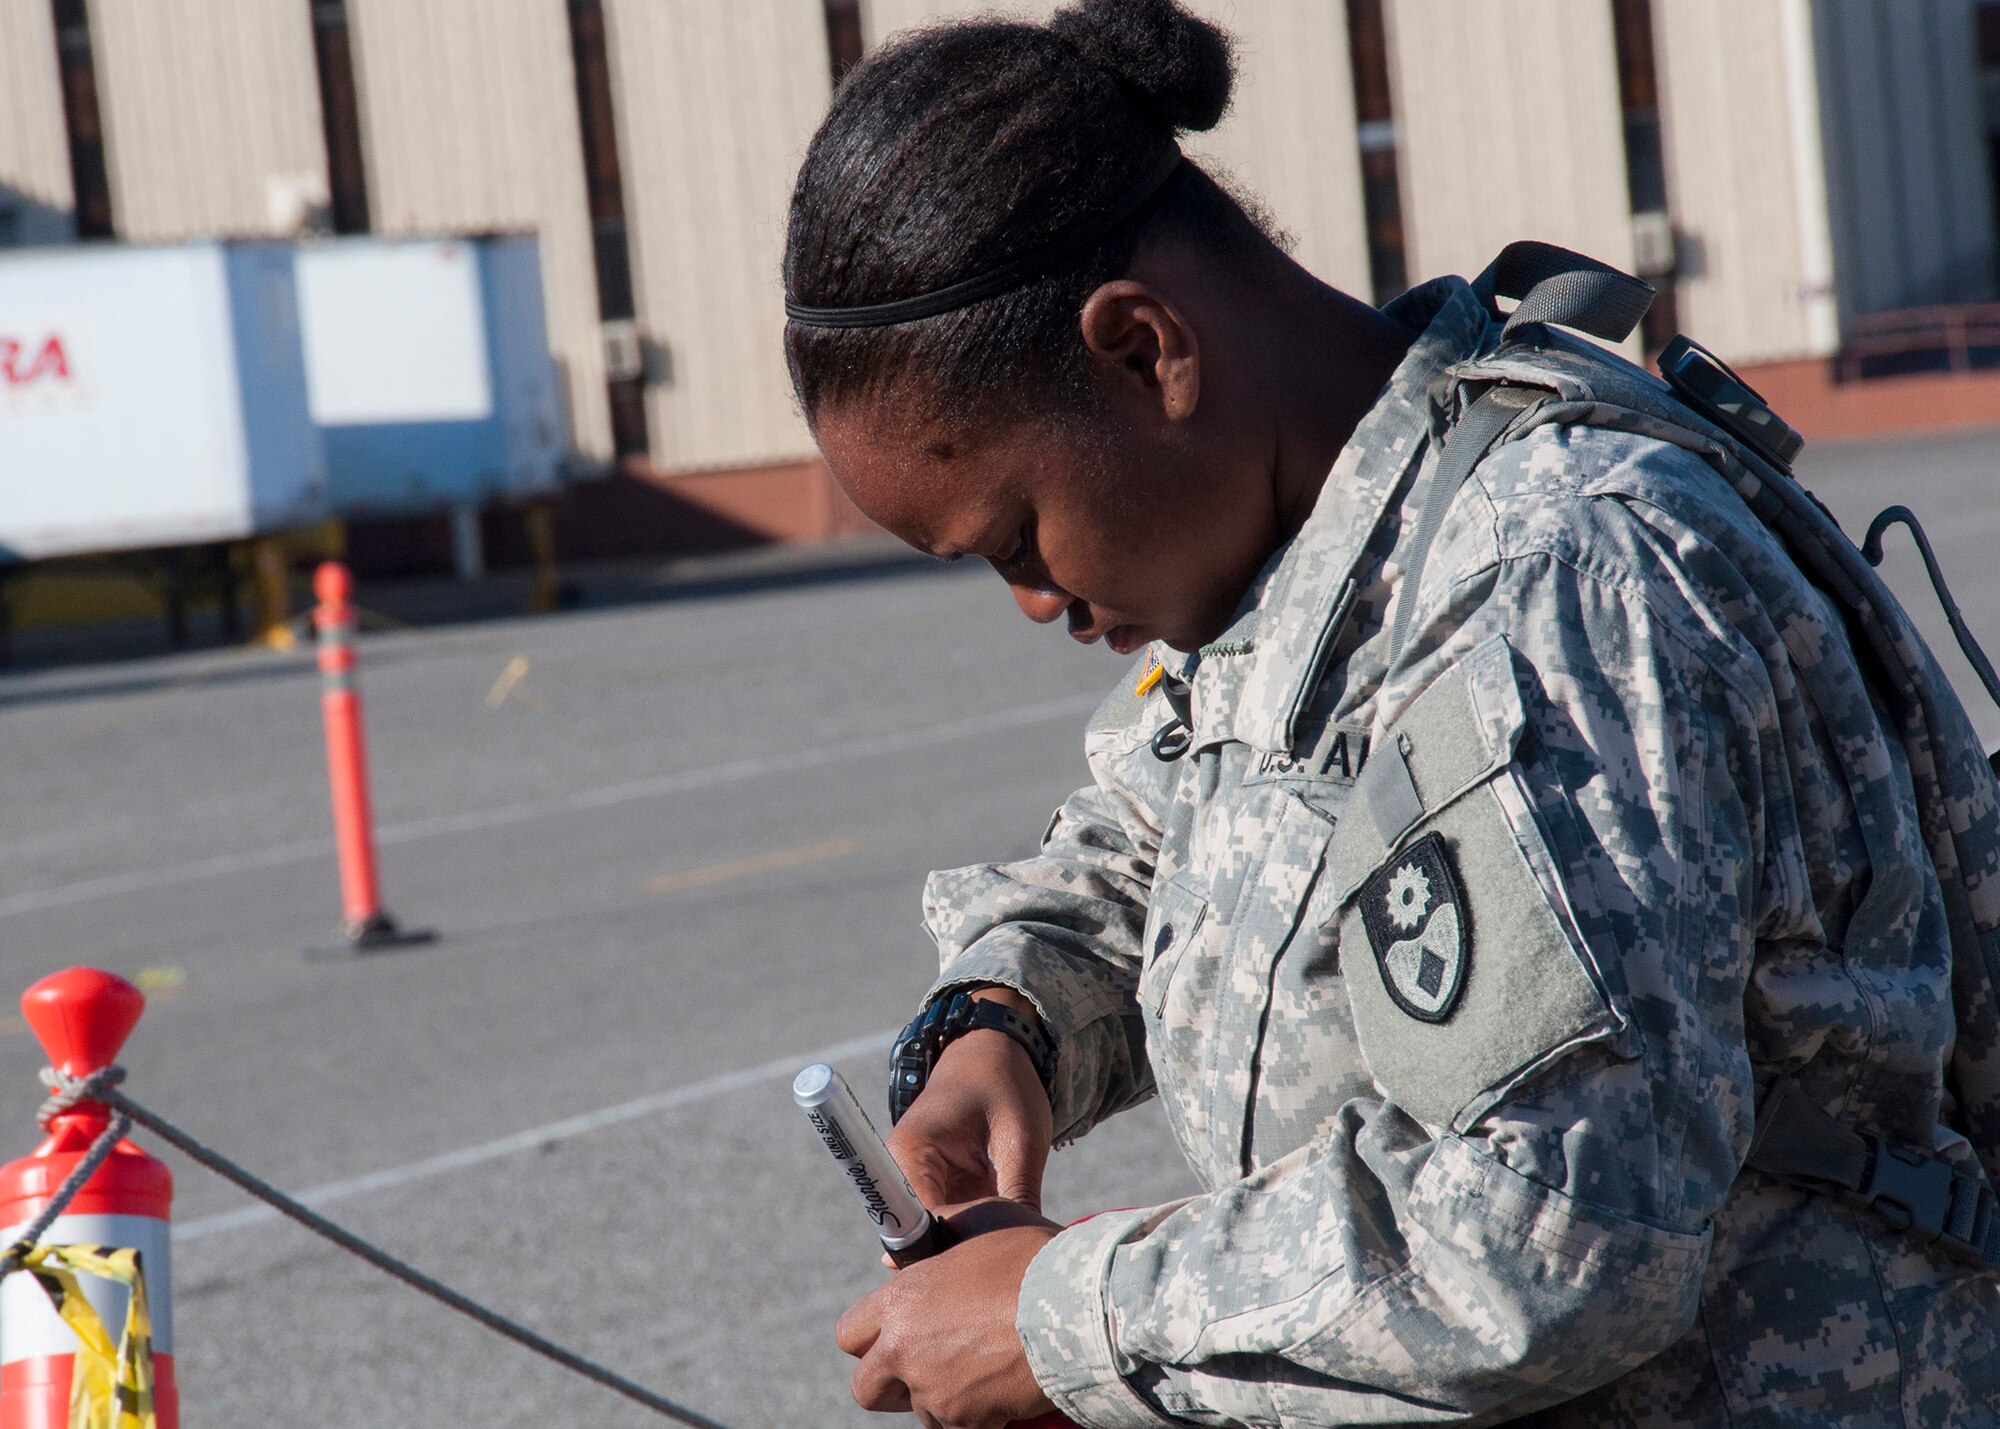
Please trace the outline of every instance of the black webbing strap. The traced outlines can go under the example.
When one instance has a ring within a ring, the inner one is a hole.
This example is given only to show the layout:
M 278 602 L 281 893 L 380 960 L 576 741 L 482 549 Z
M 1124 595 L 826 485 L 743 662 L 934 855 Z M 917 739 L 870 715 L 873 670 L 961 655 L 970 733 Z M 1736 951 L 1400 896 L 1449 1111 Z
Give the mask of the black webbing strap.
M 1789 1081 L 1779 1081 L 1766 1093 L 1758 1108 L 1755 1132 L 1746 1163 L 1751 1168 L 1814 1191 L 1834 1194 L 1847 1203 L 1868 1207 L 1898 1227 L 1965 1260 L 2000 1270 L 2000 1216 L 1995 1216 L 1995 1195 L 1982 1178 L 1957 1171 L 1944 1157 L 1889 1146 L 1879 1135 L 1858 1133 L 1833 1118 Z
M 1424 495 L 1391 612 L 1388 663 L 1393 667 L 1407 639 L 1421 573 L 1454 497 L 1507 425 L 1541 394 L 1530 389 L 1495 386 L 1484 392 L 1450 430 Z
M 1657 295 L 1652 285 L 1597 260 L 1551 244 L 1535 241 L 1521 241 L 1509 244 L 1472 285 L 1478 296 L 1497 314 L 1496 298 L 1520 300 L 1503 328 L 1503 342 L 1529 323 L 1550 323 L 1575 328 L 1607 341 L 1621 342 L 1636 328 Z

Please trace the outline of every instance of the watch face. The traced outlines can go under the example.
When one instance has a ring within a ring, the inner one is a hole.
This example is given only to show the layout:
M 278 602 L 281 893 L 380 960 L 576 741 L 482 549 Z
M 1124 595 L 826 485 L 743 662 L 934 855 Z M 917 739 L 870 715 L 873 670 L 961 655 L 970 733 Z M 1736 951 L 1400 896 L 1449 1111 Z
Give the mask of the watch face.
M 954 1008 L 965 996 L 961 994 L 929 1005 L 913 1019 L 893 1047 L 890 1056 L 889 1100 L 891 1124 L 897 1123 L 926 1085 Z
M 980 1001 L 962 990 L 925 1008 L 905 1029 L 891 1051 L 889 1099 L 892 1125 L 899 1120 L 923 1089 L 941 1051 L 957 1037 L 976 1028 L 999 1030 L 1016 1041 L 1028 1054 L 1046 1091 L 1053 1082 L 1054 1045 L 1030 1022 L 1005 1006 Z

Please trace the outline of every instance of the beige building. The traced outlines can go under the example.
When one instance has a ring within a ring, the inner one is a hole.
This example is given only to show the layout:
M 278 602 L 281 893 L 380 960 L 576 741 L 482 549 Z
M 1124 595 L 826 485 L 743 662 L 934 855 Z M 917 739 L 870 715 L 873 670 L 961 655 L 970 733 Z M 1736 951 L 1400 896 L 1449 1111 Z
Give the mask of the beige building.
M 72 236 L 74 206 L 70 147 L 56 62 L 57 38 L 51 6 L 36 0 L 0 0 L 0 243 L 36 245 L 63 241 Z
M 602 468 L 620 453 L 663 474 L 703 473 L 701 491 L 726 492 L 728 471 L 762 491 L 812 455 L 782 370 L 778 271 L 789 183 L 839 67 L 898 29 L 980 9 L 1046 17 L 1052 0 L 54 0 L 0 0 L 0 242 L 137 241 L 327 230 L 412 235 L 527 229 L 539 234 L 552 345 L 561 364 L 578 469 Z M 1981 38 L 2000 67 L 2000 29 L 1974 0 L 1378 0 L 1192 0 L 1236 34 L 1242 71 L 1236 106 L 1218 131 L 1190 145 L 1263 203 L 1307 266 L 1338 286 L 1380 297 L 1433 272 L 1471 273 L 1512 237 L 1549 238 L 1648 274 L 1666 293 L 1651 345 L 1679 324 L 1731 360 L 1780 374 L 1819 371 L 1888 313 L 1993 299 L 1992 130 L 1984 104 Z

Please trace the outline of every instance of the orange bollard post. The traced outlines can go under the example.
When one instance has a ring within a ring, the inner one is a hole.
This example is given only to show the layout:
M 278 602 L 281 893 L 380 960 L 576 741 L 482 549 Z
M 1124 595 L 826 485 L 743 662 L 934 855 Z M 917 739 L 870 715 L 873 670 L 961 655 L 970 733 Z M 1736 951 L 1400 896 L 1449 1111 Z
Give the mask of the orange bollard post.
M 43 1244 L 90 1244 L 138 1250 L 152 1326 L 154 1404 L 159 1429 L 179 1429 L 173 1350 L 170 1251 L 172 1176 L 168 1167 L 128 1140 L 121 1140 L 43 1237 Z M 19 1271 L 0 1283 L 0 1429 L 62 1429 L 70 1423 L 70 1385 L 78 1342 L 32 1274 Z M 91 968 L 73 968 L 38 980 L 22 997 L 23 1012 L 55 1069 L 80 1078 L 111 1064 L 144 1009 L 144 994 L 120 977 Z M 0 1223 L 7 1243 L 28 1226 L 111 1120 L 109 1110 L 86 1100 L 50 1120 L 47 1139 L 30 1155 L 0 1167 Z M 82 1277 L 84 1293 L 115 1340 L 125 1321 L 128 1294 L 121 1286 Z
M 318 604 L 315 614 L 333 820 L 344 915 L 338 942 L 309 946 L 308 956 L 352 954 L 433 941 L 434 930 L 403 930 L 381 906 L 366 767 L 361 700 L 356 679 L 357 659 L 354 639 L 358 624 L 351 573 L 340 562 L 328 561 L 317 567 L 314 584 Z

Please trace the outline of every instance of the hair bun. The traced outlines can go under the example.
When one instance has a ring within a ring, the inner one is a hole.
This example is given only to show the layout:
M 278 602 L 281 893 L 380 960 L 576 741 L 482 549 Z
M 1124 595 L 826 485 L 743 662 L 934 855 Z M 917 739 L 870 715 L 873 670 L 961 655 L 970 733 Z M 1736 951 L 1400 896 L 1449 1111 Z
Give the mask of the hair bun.
M 1083 0 L 1052 17 L 1049 30 L 1091 62 L 1114 75 L 1144 117 L 1169 131 L 1213 129 L 1228 107 L 1234 71 L 1231 42 L 1221 29 L 1189 13 L 1173 0 Z

